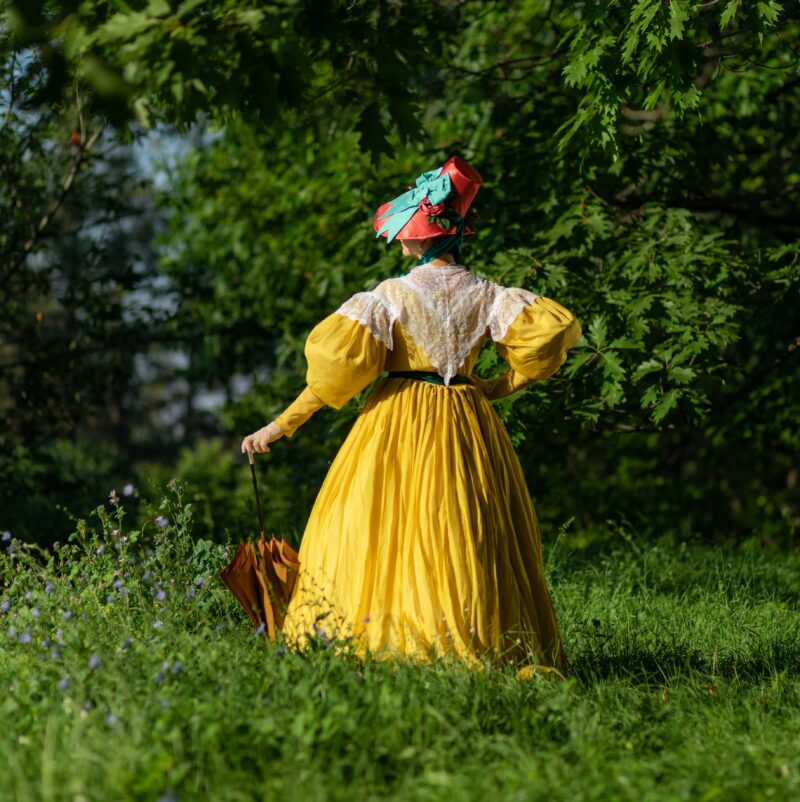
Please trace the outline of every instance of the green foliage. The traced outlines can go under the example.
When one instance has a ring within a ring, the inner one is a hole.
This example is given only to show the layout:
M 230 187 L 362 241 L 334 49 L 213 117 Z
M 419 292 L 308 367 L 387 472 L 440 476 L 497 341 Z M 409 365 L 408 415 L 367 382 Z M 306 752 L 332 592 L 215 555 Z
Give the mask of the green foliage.
M 6 794 L 19 802 L 87 795 L 117 798 L 239 800 L 242 787 L 260 798 L 324 799 L 385 798 L 418 800 L 483 799 L 491 794 L 523 798 L 656 800 L 691 796 L 790 799 L 799 793 L 800 765 L 791 741 L 800 721 L 797 554 L 763 552 L 757 541 L 742 547 L 676 544 L 669 536 L 644 544 L 635 532 L 599 530 L 583 540 L 561 539 L 545 550 L 547 572 L 574 677 L 563 683 L 544 676 L 521 682 L 509 668 L 474 671 L 444 657 L 429 666 L 372 658 L 361 663 L 322 643 L 302 655 L 257 637 L 240 607 L 215 574 L 230 558 L 234 545 L 194 538 L 194 509 L 181 482 L 174 482 L 144 525 L 129 529 L 125 500 L 96 508 L 65 541 L 49 552 L 13 539 L 0 551 L 0 681 L 6 690 L 0 710 L 0 769 Z M 731 763 L 718 758 L 732 753 L 741 757 Z
M 216 3 L 7 4 L 6 64 L 16 48 L 29 47 L 27 108 L 53 112 L 77 85 L 85 102 L 120 126 L 208 119 L 210 136 L 195 145 L 162 185 L 160 213 L 167 219 L 155 253 L 176 300 L 158 334 L 187 352 L 188 366 L 174 373 L 189 384 L 181 445 L 150 423 L 137 456 L 142 466 L 164 463 L 199 437 L 224 437 L 231 460 L 222 478 L 209 458 L 181 467 L 204 489 L 219 481 L 233 492 L 237 443 L 278 414 L 303 386 L 303 340 L 313 324 L 353 292 L 408 269 L 395 250 L 374 241 L 372 211 L 422 172 L 457 152 L 476 164 L 486 179 L 476 203 L 483 223 L 463 260 L 479 274 L 551 295 L 577 313 L 585 333 L 558 376 L 496 405 L 520 453 L 544 525 L 554 528 L 570 517 L 578 528 L 628 512 L 642 530 L 747 536 L 757 530 L 767 542 L 793 539 L 800 518 L 796 466 L 797 430 L 798 174 L 797 66 L 787 42 L 798 35 L 797 15 L 779 3 L 595 2 L 581 4 L 389 3 L 288 3 L 268 7 L 230 0 Z M 302 509 L 274 506 L 275 525 L 296 530 L 354 413 L 355 403 L 337 416 L 323 410 L 291 440 L 279 441 L 267 460 L 275 498 L 291 497 L 303 469 Z M 31 153 L 31 176 L 17 186 L 55 188 L 45 146 Z M 202 390 L 225 393 L 224 408 L 203 417 L 191 403 Z M 484 376 L 504 370 L 488 345 L 477 364 Z M 121 454 L 133 454 L 120 422 L 116 428 Z M 241 527 L 212 517 L 210 501 L 204 527 Z M 140 400 L 125 407 L 147 420 Z M 31 281 L 35 271 L 26 260 L 20 270 Z M 28 217 L 13 223 L 24 234 Z

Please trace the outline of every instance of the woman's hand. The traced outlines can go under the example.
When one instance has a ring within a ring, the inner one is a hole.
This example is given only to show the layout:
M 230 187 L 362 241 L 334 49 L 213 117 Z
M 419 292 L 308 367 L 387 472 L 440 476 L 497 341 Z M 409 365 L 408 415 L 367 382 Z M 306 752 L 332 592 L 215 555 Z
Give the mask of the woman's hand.
M 278 425 L 273 421 L 266 426 L 247 436 L 243 439 L 241 447 L 242 453 L 253 451 L 261 453 L 270 451 L 269 444 L 285 435 Z

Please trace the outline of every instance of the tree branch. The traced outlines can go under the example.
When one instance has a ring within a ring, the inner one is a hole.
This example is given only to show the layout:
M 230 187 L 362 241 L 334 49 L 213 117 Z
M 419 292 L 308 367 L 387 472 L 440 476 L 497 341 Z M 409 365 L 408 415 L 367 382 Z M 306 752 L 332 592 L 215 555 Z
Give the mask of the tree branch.
M 81 164 L 95 143 L 102 129 L 98 128 L 91 136 L 87 142 L 82 144 L 75 156 L 58 195 L 40 220 L 32 235 L 24 245 L 22 251 L 4 275 L 0 289 L 5 290 L 14 274 L 22 265 L 28 256 L 42 237 L 48 226 L 72 188 L 76 175 Z

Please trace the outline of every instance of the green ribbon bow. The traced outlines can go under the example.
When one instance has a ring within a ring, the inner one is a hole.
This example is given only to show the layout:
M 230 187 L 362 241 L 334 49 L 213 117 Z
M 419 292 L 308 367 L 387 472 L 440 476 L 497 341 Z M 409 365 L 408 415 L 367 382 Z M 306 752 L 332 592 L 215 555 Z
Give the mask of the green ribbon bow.
M 416 186 L 391 201 L 389 207 L 378 219 L 382 224 L 375 237 L 388 233 L 387 241 L 391 242 L 417 211 L 422 200 L 428 198 L 433 205 L 444 202 L 451 192 L 451 183 L 449 174 L 440 175 L 443 168 L 439 168 L 422 173 L 416 180 Z

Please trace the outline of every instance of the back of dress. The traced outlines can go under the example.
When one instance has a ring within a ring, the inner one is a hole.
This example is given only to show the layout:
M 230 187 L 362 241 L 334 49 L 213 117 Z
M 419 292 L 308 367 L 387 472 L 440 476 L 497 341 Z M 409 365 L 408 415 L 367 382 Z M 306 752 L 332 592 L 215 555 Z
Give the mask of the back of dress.
M 383 281 L 373 290 L 356 293 L 312 329 L 306 341 L 307 384 L 294 421 L 288 411 L 280 419 L 290 430 L 322 403 L 337 409 L 388 369 L 367 399 L 330 466 L 306 525 L 299 551 L 301 569 L 285 622 L 284 636 L 301 646 L 318 636 L 345 644 L 353 637 L 360 652 L 428 658 L 433 651 L 452 651 L 473 662 L 487 657 L 499 663 L 518 662 L 569 672 L 544 574 L 538 525 L 521 466 L 505 427 L 489 403 L 490 396 L 478 384 L 449 382 L 461 370 L 469 374 L 486 335 L 509 364 L 508 375 L 530 381 L 554 374 L 581 333 L 574 315 L 555 301 L 521 288 L 505 287 L 475 275 L 461 265 L 435 266 L 423 263 L 405 275 Z M 436 370 L 448 386 L 391 374 L 395 371 L 425 371 Z M 523 386 L 513 379 L 507 387 Z

